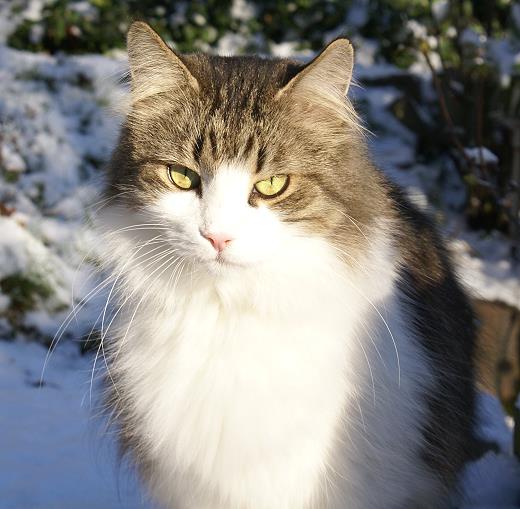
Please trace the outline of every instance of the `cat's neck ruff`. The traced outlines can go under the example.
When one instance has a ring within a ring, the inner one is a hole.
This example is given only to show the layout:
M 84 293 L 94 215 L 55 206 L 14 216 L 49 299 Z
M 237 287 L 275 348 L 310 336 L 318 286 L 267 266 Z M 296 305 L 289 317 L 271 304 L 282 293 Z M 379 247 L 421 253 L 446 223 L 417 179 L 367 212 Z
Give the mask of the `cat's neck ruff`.
M 340 442 L 346 439 L 344 423 L 352 417 L 351 405 L 362 414 L 365 439 L 380 432 L 376 420 L 370 421 L 370 409 L 360 409 L 386 389 L 400 385 L 399 364 L 389 327 L 396 327 L 395 310 L 395 252 L 382 231 L 374 237 L 367 255 L 353 267 L 337 249 L 323 240 L 299 239 L 296 248 L 301 256 L 246 270 L 229 269 L 223 277 L 186 270 L 178 278 L 171 293 L 170 276 L 143 283 L 139 272 L 133 281 L 131 263 L 125 276 L 128 290 L 137 289 L 136 296 L 125 305 L 121 314 L 120 339 L 112 343 L 111 368 L 119 386 L 123 386 L 134 418 L 132 432 L 141 438 L 140 447 L 150 462 L 161 467 L 148 473 L 152 489 L 167 504 L 181 501 L 181 507 L 215 507 L 215 499 L 224 499 L 222 507 L 305 508 L 310 501 L 325 497 L 336 467 L 332 451 L 342 449 Z M 118 251 L 125 245 L 120 237 L 110 250 L 118 265 L 127 263 Z M 394 405 L 402 424 L 407 418 L 395 397 L 382 403 Z M 364 453 L 349 452 L 351 461 L 365 461 Z M 384 373 L 378 355 L 387 359 Z M 347 436 L 361 432 L 347 427 Z M 408 460 L 401 455 L 395 465 Z

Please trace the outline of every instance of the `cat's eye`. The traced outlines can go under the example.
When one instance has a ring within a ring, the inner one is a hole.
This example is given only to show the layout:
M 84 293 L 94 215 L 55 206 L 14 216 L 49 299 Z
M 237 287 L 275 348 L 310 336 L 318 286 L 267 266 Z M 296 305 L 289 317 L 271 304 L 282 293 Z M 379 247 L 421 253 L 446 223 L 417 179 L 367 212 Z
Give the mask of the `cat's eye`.
M 274 175 L 267 179 L 259 181 L 255 183 L 254 188 L 261 196 L 269 198 L 273 198 L 279 195 L 284 192 L 287 188 L 289 181 L 288 175 Z
M 183 190 L 190 190 L 198 188 L 200 185 L 200 175 L 194 171 L 186 167 L 179 165 L 175 165 L 173 164 L 168 166 L 168 173 L 171 180 L 177 187 Z

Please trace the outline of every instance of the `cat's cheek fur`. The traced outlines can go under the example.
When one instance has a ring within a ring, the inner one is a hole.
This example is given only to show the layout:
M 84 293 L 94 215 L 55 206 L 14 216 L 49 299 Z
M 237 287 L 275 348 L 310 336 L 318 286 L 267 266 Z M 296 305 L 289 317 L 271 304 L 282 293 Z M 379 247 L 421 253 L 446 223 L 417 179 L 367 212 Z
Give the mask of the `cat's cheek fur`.
M 123 342 L 120 338 L 113 343 L 112 374 L 125 397 L 122 410 L 131 417 L 132 426 L 124 432 L 135 438 L 134 450 L 143 465 L 153 465 L 144 471 L 153 493 L 168 507 L 211 508 L 297 509 L 325 505 L 329 508 L 381 508 L 406 506 L 404 496 L 428 500 L 438 488 L 417 461 L 425 416 L 421 393 L 428 390 L 431 374 L 428 363 L 401 320 L 400 302 L 395 287 L 394 252 L 381 233 L 364 259 L 362 272 L 350 269 L 337 258 L 335 250 L 319 239 L 298 239 L 299 257 L 277 260 L 256 270 L 239 272 L 214 285 L 195 280 L 175 294 L 161 291 L 160 283 L 142 303 Z M 377 479 L 377 490 L 372 489 L 370 479 Z

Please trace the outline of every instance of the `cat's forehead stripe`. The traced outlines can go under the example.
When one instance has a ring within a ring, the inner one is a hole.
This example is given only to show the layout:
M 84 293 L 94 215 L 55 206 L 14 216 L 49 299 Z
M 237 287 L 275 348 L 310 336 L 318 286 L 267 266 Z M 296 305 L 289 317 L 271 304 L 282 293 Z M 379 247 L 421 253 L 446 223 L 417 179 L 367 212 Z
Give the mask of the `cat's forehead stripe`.
M 257 156 L 256 173 L 257 173 L 261 172 L 264 166 L 266 157 L 266 149 L 263 145 L 259 147 Z
M 218 155 L 217 144 L 217 137 L 214 130 L 210 128 L 209 133 L 209 137 L 211 150 L 212 156 L 215 160 L 216 159 Z
M 255 140 L 254 135 L 250 134 L 245 145 L 242 153 L 242 157 L 247 158 L 248 158 L 254 146 Z
M 199 134 L 196 139 L 194 144 L 193 151 L 193 157 L 196 163 L 199 164 L 200 162 L 202 152 L 204 143 L 204 136 L 203 134 Z

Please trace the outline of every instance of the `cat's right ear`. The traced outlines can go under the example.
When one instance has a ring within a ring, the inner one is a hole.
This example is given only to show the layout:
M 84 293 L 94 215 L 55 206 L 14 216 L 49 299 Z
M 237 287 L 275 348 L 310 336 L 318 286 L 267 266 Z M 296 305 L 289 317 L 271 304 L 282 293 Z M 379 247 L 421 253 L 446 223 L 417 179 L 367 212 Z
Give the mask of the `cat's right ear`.
M 130 26 L 127 36 L 127 47 L 131 79 L 132 101 L 134 103 L 152 95 L 177 89 L 186 91 L 186 86 L 197 92 L 199 91 L 199 84 L 179 57 L 147 23 L 136 21 Z
M 286 96 L 292 98 L 309 107 L 325 108 L 338 114 L 352 126 L 359 127 L 359 122 L 352 106 L 346 96 L 351 82 L 354 62 L 354 51 L 350 42 L 345 38 L 338 38 L 332 42 L 315 58 L 301 69 L 275 96 L 276 101 Z

